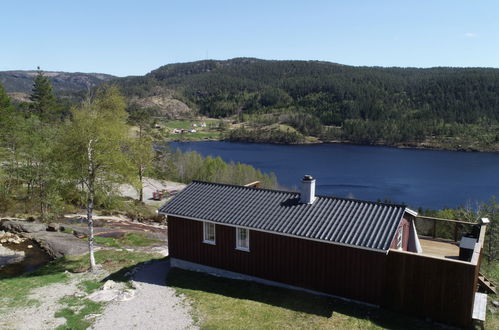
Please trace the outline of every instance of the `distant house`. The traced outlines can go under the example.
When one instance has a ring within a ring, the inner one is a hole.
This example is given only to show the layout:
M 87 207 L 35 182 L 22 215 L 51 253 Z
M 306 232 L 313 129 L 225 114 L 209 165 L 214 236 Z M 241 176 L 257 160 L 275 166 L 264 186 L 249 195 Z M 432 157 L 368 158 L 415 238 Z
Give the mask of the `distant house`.
M 485 227 L 478 227 L 479 237 L 467 261 L 457 260 L 460 254 L 457 246 L 446 243 L 455 255 L 450 259 L 438 254 L 441 242 L 427 238 L 421 239 L 416 230 L 417 213 L 402 205 L 379 203 L 358 200 L 315 195 L 315 180 L 309 176 L 304 176 L 300 193 L 214 183 L 194 181 L 158 211 L 168 216 L 168 239 L 171 266 L 210 273 L 234 278 L 251 280 L 269 284 L 309 290 L 318 293 L 323 293 L 413 314 L 461 326 L 467 326 L 471 323 L 478 275 L 478 264 Z M 438 252 L 425 253 L 426 246 L 430 246 Z
M 182 133 L 182 129 L 173 128 L 172 133 L 175 134 L 181 134 Z
M 207 127 L 206 123 L 204 122 L 203 121 L 200 125 L 200 127 Z

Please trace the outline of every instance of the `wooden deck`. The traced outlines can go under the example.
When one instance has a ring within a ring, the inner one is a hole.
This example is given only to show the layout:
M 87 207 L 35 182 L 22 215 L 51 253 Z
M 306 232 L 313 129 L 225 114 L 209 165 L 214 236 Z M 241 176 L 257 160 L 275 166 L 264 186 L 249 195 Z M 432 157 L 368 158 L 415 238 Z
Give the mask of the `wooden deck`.
M 450 240 L 427 238 L 429 237 L 419 237 L 423 253 L 430 256 L 447 258 L 454 259 L 459 259 L 459 248 L 458 243 Z

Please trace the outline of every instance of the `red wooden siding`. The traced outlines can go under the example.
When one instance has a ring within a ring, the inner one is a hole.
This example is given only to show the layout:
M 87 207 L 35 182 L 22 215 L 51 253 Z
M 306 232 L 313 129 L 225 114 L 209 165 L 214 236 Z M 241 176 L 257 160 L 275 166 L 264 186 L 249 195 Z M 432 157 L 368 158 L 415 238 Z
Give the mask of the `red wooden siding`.
M 383 253 L 273 234 L 250 230 L 250 252 L 235 250 L 235 228 L 216 224 L 216 245 L 202 244 L 202 222 L 168 216 L 169 253 L 172 257 L 253 276 L 366 302 L 380 304 L 384 278 L 386 255 Z
M 479 265 L 429 257 L 423 255 L 394 250 L 390 250 L 388 254 L 356 248 L 337 245 L 250 230 L 250 252 L 236 250 L 235 227 L 216 225 L 216 245 L 202 243 L 203 237 L 203 222 L 168 216 L 169 253 L 171 257 L 261 278 L 379 305 L 391 309 L 430 318 L 434 320 L 465 327 L 470 325 L 473 302 L 477 281 Z
M 397 228 L 397 230 L 391 244 L 390 248 L 393 249 L 397 249 L 397 236 L 398 230 L 402 227 L 403 227 L 402 248 L 403 251 L 407 251 L 408 249 L 409 240 L 411 227 L 411 223 L 410 220 L 406 219 L 406 217 L 404 217 Z
M 476 287 L 475 280 L 478 269 L 476 265 L 439 259 L 395 250 L 389 250 L 386 277 L 386 285 L 383 306 L 394 310 L 430 318 L 437 321 L 465 327 L 470 325 L 474 295 Z

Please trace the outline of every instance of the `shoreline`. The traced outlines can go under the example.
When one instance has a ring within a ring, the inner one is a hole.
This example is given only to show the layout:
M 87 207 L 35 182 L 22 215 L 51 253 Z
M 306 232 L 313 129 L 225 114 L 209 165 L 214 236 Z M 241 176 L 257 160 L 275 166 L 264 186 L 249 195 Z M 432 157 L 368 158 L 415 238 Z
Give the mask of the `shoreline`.
M 333 144 L 355 145 L 360 146 L 383 147 L 387 147 L 399 149 L 420 150 L 448 151 L 453 152 L 478 153 L 492 153 L 499 154 L 499 149 L 479 149 L 458 147 L 454 148 L 447 148 L 439 146 L 425 145 L 403 144 L 368 143 L 358 143 L 345 140 L 335 140 L 327 141 L 319 140 L 300 143 L 278 143 L 269 141 L 267 142 L 232 141 L 231 140 L 212 138 L 205 138 L 203 139 L 168 139 L 163 142 L 167 143 L 174 142 L 229 142 L 236 143 L 259 144 L 286 145 L 292 146 L 297 145 L 301 146 L 306 145 Z

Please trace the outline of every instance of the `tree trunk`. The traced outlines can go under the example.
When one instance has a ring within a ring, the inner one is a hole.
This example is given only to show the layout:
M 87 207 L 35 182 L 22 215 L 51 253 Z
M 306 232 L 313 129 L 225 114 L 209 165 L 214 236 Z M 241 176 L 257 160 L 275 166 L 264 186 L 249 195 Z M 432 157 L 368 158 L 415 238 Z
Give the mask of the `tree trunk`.
M 139 178 L 140 182 L 139 197 L 139 201 L 142 202 L 143 202 L 143 171 L 144 173 L 143 167 L 141 164 L 139 167 Z
M 93 163 L 93 148 L 92 146 L 93 140 L 90 140 L 88 144 L 87 154 L 88 160 L 88 171 L 87 186 L 88 190 L 87 207 L 88 234 L 89 257 L 90 259 L 90 270 L 93 272 L 96 266 L 94 254 L 94 249 L 93 220 L 92 213 L 93 215 L 94 199 L 94 189 L 95 173 Z
M 90 270 L 93 272 L 95 269 L 96 264 L 95 261 L 94 253 L 94 249 L 93 242 L 94 244 L 93 222 L 93 216 L 92 218 L 93 208 L 94 199 L 93 184 L 91 189 L 90 187 L 89 190 L 87 204 L 87 209 L 88 231 L 88 242 L 89 250 L 90 266 Z
M 139 170 L 139 178 L 140 182 L 139 197 L 139 201 L 142 202 L 143 202 L 143 174 L 144 170 L 143 169 L 142 162 L 140 159 Z M 142 124 L 140 124 L 139 127 L 139 141 L 142 141 Z

